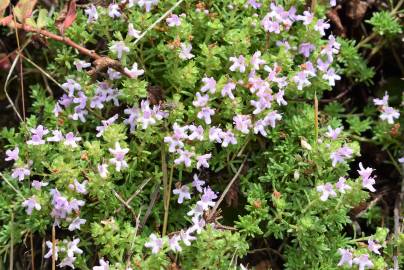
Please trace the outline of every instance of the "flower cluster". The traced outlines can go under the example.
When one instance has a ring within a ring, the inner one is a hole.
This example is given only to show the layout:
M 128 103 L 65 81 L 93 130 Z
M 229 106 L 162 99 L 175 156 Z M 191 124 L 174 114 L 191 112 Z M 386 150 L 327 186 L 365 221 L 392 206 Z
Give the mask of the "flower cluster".
M 388 122 L 389 124 L 393 124 L 394 123 L 394 119 L 398 119 L 400 115 L 399 111 L 388 105 L 388 102 L 389 96 L 386 91 L 385 94 L 382 99 L 378 99 L 378 98 L 373 99 L 373 103 L 378 106 L 379 106 L 381 112 L 380 116 L 380 120 L 381 119 Z

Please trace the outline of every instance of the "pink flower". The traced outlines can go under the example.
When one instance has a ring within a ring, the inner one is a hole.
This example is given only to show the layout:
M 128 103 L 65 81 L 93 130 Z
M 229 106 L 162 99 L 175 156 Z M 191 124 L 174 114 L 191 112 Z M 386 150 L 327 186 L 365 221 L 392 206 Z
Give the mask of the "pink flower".
M 178 200 L 176 201 L 180 204 L 182 204 L 184 200 L 184 198 L 190 200 L 191 198 L 190 190 L 188 186 L 186 185 L 184 185 L 179 188 L 177 188 L 173 190 L 173 194 L 178 195 Z
M 152 249 L 152 253 L 155 254 L 157 254 L 163 246 L 163 240 L 159 238 L 153 233 L 150 236 L 150 240 L 145 245 L 145 247 L 150 248 Z
M 348 264 L 349 267 L 352 267 L 352 262 L 353 256 L 351 252 L 347 249 L 343 249 L 339 248 L 338 251 L 340 253 L 341 257 L 340 262 L 339 260 L 338 266 L 343 266 L 344 264 Z
M 201 88 L 201 92 L 206 92 L 208 91 L 213 94 L 216 92 L 216 80 L 212 77 L 204 77 L 202 80 L 202 81 L 204 84 L 205 85 Z
M 333 188 L 332 184 L 328 183 L 325 183 L 327 184 L 317 186 L 317 191 L 322 193 L 321 197 L 320 198 L 321 201 L 326 201 L 330 196 L 332 197 L 336 197 L 337 194 L 336 193 L 333 189 Z
M 181 21 L 178 15 L 174 14 L 171 15 L 171 16 L 166 19 L 167 25 L 170 27 L 179 26 L 181 25 Z
M 198 171 L 201 167 L 209 168 L 209 164 L 208 161 L 212 156 L 212 154 L 210 153 L 202 155 L 196 157 L 197 161 L 197 167 Z
M 214 115 L 215 110 L 208 107 L 203 107 L 199 113 L 198 111 L 197 117 L 200 119 L 204 120 L 207 125 L 211 124 L 211 116 Z
M 139 64 L 135 63 L 132 65 L 132 69 L 129 69 L 125 67 L 124 70 L 131 78 L 137 78 L 142 75 L 144 74 L 144 70 L 142 69 L 138 69 L 138 65 Z
M 19 149 L 20 148 L 16 147 L 12 150 L 7 150 L 6 152 L 6 156 L 5 161 L 9 161 L 13 160 L 16 161 L 19 159 Z
M 344 177 L 340 177 L 337 183 L 336 184 L 336 188 L 337 188 L 339 192 L 344 193 L 345 193 L 345 190 L 350 190 L 351 188 L 350 186 L 346 184 L 346 179 Z
M 26 213 L 31 216 L 33 209 L 39 210 L 37 211 L 41 210 L 41 206 L 35 198 L 34 196 L 33 196 L 28 199 L 25 200 L 22 204 L 22 206 L 26 208 Z
M 229 69 L 232 71 L 236 71 L 237 68 L 241 73 L 244 73 L 246 69 L 246 64 L 244 56 L 240 55 L 237 57 L 230 57 L 229 60 L 234 63 L 232 65 Z
M 233 117 L 233 121 L 236 129 L 245 134 L 248 134 L 250 129 L 252 125 L 251 118 L 251 116 L 247 115 L 237 115 Z
M 109 161 L 116 166 L 116 171 L 120 172 L 121 168 L 127 168 L 128 166 L 127 162 L 124 160 L 125 156 L 129 151 L 129 149 L 127 148 L 122 149 L 118 141 L 115 144 L 115 149 L 109 148 L 109 152 L 115 157 L 113 159 L 112 157 Z

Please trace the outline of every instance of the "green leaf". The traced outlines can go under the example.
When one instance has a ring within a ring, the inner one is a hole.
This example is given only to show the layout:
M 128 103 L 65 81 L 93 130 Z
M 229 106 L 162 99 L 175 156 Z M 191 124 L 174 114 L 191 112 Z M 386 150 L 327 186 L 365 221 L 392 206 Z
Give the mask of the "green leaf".
M 44 28 L 47 24 L 47 19 L 48 13 L 46 9 L 40 9 L 39 14 L 37 20 L 37 28 Z

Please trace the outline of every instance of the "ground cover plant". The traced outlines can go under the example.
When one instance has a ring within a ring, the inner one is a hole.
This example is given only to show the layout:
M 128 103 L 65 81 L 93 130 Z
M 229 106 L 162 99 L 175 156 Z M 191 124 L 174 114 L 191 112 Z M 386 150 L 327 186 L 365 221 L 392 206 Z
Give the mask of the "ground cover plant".
M 0 190 L 0 241 L 1 267 L 7 269 L 373 269 L 399 269 L 404 266 L 403 202 L 404 198 L 404 154 L 400 112 L 403 106 L 401 50 L 393 44 L 402 40 L 402 2 L 374 3 L 355 1 L 330 2 L 234 0 L 212 1 L 164 0 L 80 1 L 7 1 L 0 4 L 2 35 L 14 49 L 0 58 L 5 109 L 18 121 L 6 124 L 0 134 L 4 148 Z M 389 55 L 396 64 L 391 73 L 396 80 L 387 81 L 374 60 L 379 55 Z M 345 27 L 356 22 L 366 34 L 356 41 L 354 31 Z M 375 77 L 385 82 L 374 88 Z

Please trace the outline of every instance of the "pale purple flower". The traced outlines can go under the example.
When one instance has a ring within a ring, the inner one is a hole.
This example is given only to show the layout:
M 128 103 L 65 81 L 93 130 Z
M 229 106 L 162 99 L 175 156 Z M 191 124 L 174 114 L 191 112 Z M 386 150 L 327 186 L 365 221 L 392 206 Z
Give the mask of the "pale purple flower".
M 312 21 L 314 17 L 314 14 L 309 12 L 310 11 L 305 11 L 304 10 L 303 15 L 299 15 L 297 16 L 297 20 L 302 21 L 304 25 L 308 25 L 311 24 Z
M 197 203 L 205 212 L 209 207 L 213 207 L 215 204 L 214 200 L 217 199 L 217 196 L 215 192 L 208 186 L 203 189 L 204 192 L 202 196 L 201 197 L 201 201 L 200 199 Z
M 91 269 L 94 270 L 109 270 L 109 261 L 105 261 L 102 257 L 100 260 L 99 258 L 99 266 L 95 266 Z
M 38 145 L 45 144 L 45 140 L 43 140 L 43 136 L 49 133 L 48 129 L 44 128 L 42 125 L 38 125 L 36 129 L 31 128 L 30 130 L 32 134 L 32 136 L 31 140 L 29 140 L 28 139 L 27 144 L 34 145 Z
M 189 216 L 202 216 L 204 212 L 204 208 L 203 208 L 204 206 L 198 201 L 194 207 L 186 214 Z
M 77 144 L 76 142 L 81 141 L 81 137 L 76 137 L 73 132 L 70 132 L 66 134 L 65 138 L 64 145 L 69 146 L 74 148 L 79 146 Z
M 378 99 L 378 98 L 373 99 L 373 103 L 377 106 L 384 106 L 382 107 L 388 106 L 389 95 L 388 94 L 386 90 L 385 94 L 382 99 Z
M 170 249 L 174 252 L 181 252 L 182 250 L 181 246 L 179 244 L 179 240 L 180 242 L 181 238 L 179 235 L 175 235 L 171 237 L 168 242 Z
M 346 249 L 339 248 L 338 251 L 340 253 L 341 257 L 340 262 L 339 260 L 338 266 L 343 266 L 344 264 L 348 264 L 349 267 L 352 267 L 352 262 L 353 256 L 350 250 Z
M 55 117 L 58 117 L 63 110 L 61 106 L 60 107 L 59 103 L 56 103 L 54 109 L 51 111 L 54 113 Z
M 311 85 L 311 83 L 308 79 L 307 75 L 309 75 L 304 71 L 300 71 L 293 77 L 293 81 L 297 84 L 297 89 L 300 90 L 301 90 L 305 87 Z
M 189 140 L 196 140 L 203 141 L 204 137 L 204 130 L 202 126 L 201 125 L 197 126 L 193 125 L 189 125 L 188 128 L 188 129 L 191 133 L 188 137 Z
M 17 179 L 17 177 L 19 181 L 23 181 L 25 177 L 25 176 L 29 176 L 31 172 L 28 166 L 24 166 L 20 167 L 17 167 L 13 169 L 11 176 L 12 178 Z
M 205 107 L 207 104 L 209 100 L 209 98 L 208 94 L 204 95 L 200 95 L 202 94 L 199 92 L 197 92 L 196 95 L 196 100 L 195 100 L 191 103 L 196 107 Z
M 222 141 L 221 137 L 222 137 L 223 130 L 219 128 L 215 127 L 211 127 L 209 131 L 209 139 L 212 143 L 214 141 L 218 143 L 221 143 Z
M 81 183 L 76 179 L 74 179 L 74 182 L 68 186 L 70 190 L 73 190 L 81 194 L 87 194 L 87 191 L 86 186 L 88 182 L 87 180 L 86 180 Z
M 215 111 L 215 110 L 208 107 L 204 107 L 198 112 L 197 116 L 198 118 L 204 120 L 207 125 L 211 124 L 211 116 L 214 115 Z
M 358 265 L 359 266 L 358 270 L 363 270 L 367 268 L 372 268 L 374 266 L 372 262 L 369 259 L 369 255 L 367 254 L 363 254 L 358 257 L 353 259 L 353 263 Z
M 64 137 L 61 131 L 57 130 L 53 130 L 52 133 L 53 136 L 52 137 L 48 137 L 47 140 L 49 142 L 59 142 L 65 139 L 64 138 Z
M 82 60 L 77 59 L 74 62 L 74 66 L 75 64 L 76 68 L 78 71 L 82 71 L 82 70 L 91 66 L 91 63 L 86 62 Z
M 107 71 L 108 76 L 110 80 L 116 80 L 121 78 L 122 76 L 120 72 L 116 71 L 112 68 L 109 67 Z
M 275 95 L 276 103 L 277 101 L 278 105 L 287 105 L 287 103 L 284 98 L 284 90 L 279 90 Z
M 229 60 L 233 63 L 229 69 L 231 70 L 229 71 L 236 71 L 238 68 L 239 72 L 244 73 L 246 69 L 246 60 L 244 56 L 242 55 L 237 56 L 239 57 L 230 57 Z
M 76 121 L 79 120 L 84 123 L 85 122 L 86 122 L 85 116 L 88 114 L 88 111 L 83 109 L 81 109 L 78 107 L 76 107 L 73 114 L 70 114 L 68 117 L 71 119 Z
M 137 6 L 143 7 L 144 5 L 146 12 L 148 12 L 152 9 L 150 8 L 154 5 L 157 5 L 159 0 L 138 0 L 137 4 L 139 5 Z
M 250 115 L 237 115 L 233 117 L 233 121 L 236 129 L 245 134 L 248 134 L 251 127 L 252 126 L 251 117 Z
M 173 190 L 173 194 L 178 195 L 178 200 L 176 201 L 180 204 L 182 204 L 185 198 L 186 199 L 191 199 L 191 196 L 189 187 L 186 185 L 184 185 L 179 188 L 177 188 Z
M 312 63 L 313 62 L 308 61 L 306 62 L 302 65 L 304 69 L 304 72 L 308 75 L 314 77 L 316 76 L 316 71 Z
M 7 150 L 6 152 L 6 156 L 5 161 L 10 161 L 12 160 L 17 161 L 19 158 L 19 150 L 18 146 L 16 147 L 12 150 Z
M 404 157 L 402 157 L 398 159 L 398 162 L 402 164 L 404 164 Z
M 31 186 L 37 190 L 41 190 L 41 188 L 48 185 L 49 183 L 44 182 L 36 180 L 34 180 L 33 182 L 32 180 Z
M 97 126 L 96 129 L 99 132 L 96 135 L 96 137 L 101 137 L 106 129 L 115 122 L 118 118 L 118 114 L 116 114 L 110 118 L 106 120 L 101 120 L 102 125 L 101 126 Z
M 67 256 L 72 258 L 76 254 L 81 254 L 84 252 L 79 248 L 77 246 L 80 241 L 80 239 L 78 238 L 76 238 L 71 241 L 67 243 L 67 251 L 66 249 Z
M 202 193 L 203 191 L 202 187 L 205 183 L 205 181 L 199 179 L 199 177 L 195 174 L 194 173 L 193 179 L 192 186 L 195 187 L 198 192 Z
M 333 152 L 330 155 L 330 157 L 332 161 L 332 166 L 334 167 L 339 163 L 343 163 L 345 159 L 351 158 L 353 153 L 353 151 L 350 147 L 346 146 L 344 146 Z
M 339 192 L 344 193 L 345 193 L 345 190 L 349 190 L 352 188 L 347 184 L 346 183 L 346 179 L 344 177 L 340 177 L 337 183 L 336 184 L 336 188 L 337 188 Z
M 190 167 L 192 162 L 191 157 L 195 155 L 196 154 L 187 150 L 178 149 L 178 151 L 179 157 L 173 161 L 177 165 L 184 163 L 184 164 L 186 167 Z
M 140 76 L 144 74 L 144 70 L 142 69 L 138 69 L 138 65 L 139 64 L 135 63 L 133 64 L 131 69 L 129 69 L 125 67 L 124 70 L 130 77 L 131 78 L 138 78 Z
M 216 80 L 212 77 L 204 77 L 202 80 L 202 81 L 204 84 L 205 85 L 201 88 L 201 92 L 206 92 L 208 91 L 213 94 L 216 90 Z
M 137 38 L 139 38 L 141 33 L 141 31 L 135 29 L 133 24 L 131 22 L 128 26 L 128 32 L 127 34 L 132 37 Z
M 115 157 L 109 160 L 110 163 L 115 165 L 116 167 L 116 171 L 120 172 L 121 168 L 127 168 L 128 166 L 127 162 L 124 160 L 125 156 L 129 151 L 129 149 L 128 148 L 124 148 L 122 149 L 118 141 L 115 144 L 115 149 L 109 148 L 109 152 Z
M 128 53 L 130 50 L 123 41 L 114 41 L 112 44 L 112 46 L 110 48 L 111 51 L 117 54 L 118 59 L 121 59 L 123 54 L 126 53 Z
M 98 172 L 102 179 L 103 178 L 107 178 L 109 172 L 108 171 L 108 164 L 102 163 L 104 164 L 99 164 L 97 167 Z
M 79 91 L 81 92 L 78 92 L 78 97 L 74 97 L 73 102 L 77 104 L 78 104 L 75 108 L 76 110 L 80 110 L 85 109 L 87 103 L 87 99 L 88 99 L 86 95 L 85 95 L 83 91 Z
M 283 41 L 278 41 L 276 42 L 276 46 L 280 47 L 284 47 L 286 51 L 290 50 L 291 48 L 291 47 L 288 41 L 286 40 L 281 40 Z
M 69 97 L 73 97 L 74 96 L 74 92 L 75 90 L 80 91 L 81 89 L 81 85 L 74 80 L 72 79 L 67 79 L 67 81 L 66 82 L 62 84 L 62 88 L 68 91 L 68 95 Z M 67 106 L 66 104 L 65 106 Z
M 53 249 L 54 251 L 54 255 L 56 261 L 58 259 L 58 255 L 59 249 L 56 243 L 54 247 L 53 248 L 53 243 L 50 241 L 46 241 L 46 246 L 47 246 L 49 250 L 48 251 L 44 256 L 44 258 L 48 258 L 52 257 Z
M 260 65 L 264 65 L 266 63 L 265 60 L 261 59 L 260 56 L 261 58 L 261 53 L 260 51 L 256 51 L 253 55 L 250 62 L 252 66 L 253 70 L 258 70 L 260 69 Z
M 317 186 L 316 190 L 322 194 L 320 198 L 321 201 L 326 201 L 330 196 L 332 197 L 336 197 L 337 195 L 333 188 L 332 184 L 328 183 L 325 183 L 327 184 Z
M 168 26 L 171 27 L 179 26 L 181 25 L 181 21 L 179 16 L 175 14 L 173 14 L 167 18 L 166 21 Z
M 281 30 L 279 22 L 273 20 L 270 13 L 269 13 L 262 19 L 261 24 L 266 32 L 272 32 L 278 34 L 279 34 Z
M 247 3 L 249 5 L 255 9 L 259 9 L 260 8 L 262 4 L 258 2 L 255 0 L 248 0 Z
M 22 206 L 26 208 L 26 213 L 31 216 L 33 209 L 39 210 L 37 211 L 41 210 L 41 206 L 34 196 L 31 197 L 25 200 L 22 204 Z
M 183 60 L 188 60 L 193 58 L 194 56 L 195 55 L 191 53 L 192 47 L 192 45 L 191 44 L 187 45 L 186 43 L 181 43 L 180 46 L 179 58 Z
M 328 23 L 323 20 L 325 19 L 319 19 L 316 23 L 314 27 L 314 30 L 318 31 L 321 35 L 322 36 L 326 35 L 325 34 L 325 31 L 323 31 L 330 28 L 330 24 L 328 24 Z
M 76 257 L 66 257 L 57 265 L 61 268 L 68 266 L 73 269 L 75 269 L 74 263 L 76 259 Z
M 235 98 L 232 92 L 236 87 L 236 84 L 232 82 L 230 82 L 226 83 L 223 87 L 222 92 L 221 90 L 221 94 L 223 97 L 227 96 L 231 99 L 233 100 Z
M 108 8 L 108 15 L 112 18 L 117 18 L 121 16 L 120 9 L 118 4 L 110 4 Z
M 368 248 L 370 251 L 375 253 L 376 254 L 381 255 L 380 251 L 379 250 L 382 246 L 371 239 L 369 239 L 368 242 Z
M 188 229 L 184 232 L 182 229 L 180 232 L 181 239 L 184 243 L 186 246 L 190 246 L 191 245 L 191 241 L 196 240 L 196 237 L 192 236 L 191 234 L 192 232 Z
M 227 148 L 229 144 L 233 144 L 233 145 L 237 144 L 237 141 L 235 135 L 229 130 L 225 132 L 222 132 L 221 135 L 221 139 L 223 140 L 221 146 Z
M 69 231 L 80 230 L 80 226 L 86 223 L 86 219 L 82 219 L 79 217 L 77 217 L 69 224 L 68 229 Z
M 332 62 L 328 60 L 324 61 L 320 58 L 318 58 L 317 61 L 317 67 L 320 71 L 325 72 L 327 72 L 331 63 Z
M 201 167 L 209 168 L 209 164 L 208 161 L 212 156 L 212 154 L 210 153 L 202 155 L 196 157 L 197 163 L 196 167 L 197 167 L 198 171 Z
M 332 139 L 332 140 L 336 140 L 342 131 L 343 129 L 342 127 L 338 127 L 334 129 L 331 128 L 331 126 L 326 127 L 328 128 L 328 133 L 327 131 L 326 136 Z
M 186 127 L 182 127 L 180 126 L 176 123 L 174 123 L 173 128 L 173 133 L 171 136 L 167 136 L 164 138 L 164 142 L 169 144 L 169 152 L 174 152 L 178 149 L 180 149 L 184 147 L 182 140 L 188 138 L 186 131 L 187 129 Z
M 206 222 L 203 217 L 197 216 L 193 216 L 192 219 L 193 224 L 189 229 L 190 232 L 197 232 L 195 233 L 200 234 L 204 228 L 206 224 Z
M 257 121 L 256 121 L 254 125 L 254 134 L 258 134 L 259 132 L 262 136 L 266 136 L 267 135 L 267 131 L 266 133 L 265 129 L 267 125 L 267 122 L 261 119 Z
M 311 52 L 315 50 L 315 46 L 313 44 L 309 43 L 301 43 L 299 49 L 299 54 L 300 52 L 303 56 L 308 57 L 310 56 Z
M 374 169 L 370 168 L 371 167 L 364 168 L 361 162 L 360 161 L 359 166 L 360 170 L 357 170 L 357 171 L 362 179 L 362 186 L 367 189 L 371 191 L 371 192 L 375 192 L 376 190 L 373 186 L 375 183 L 375 179 L 370 175 L 373 173 Z
M 152 250 L 152 252 L 153 254 L 157 254 L 163 246 L 163 241 L 162 239 L 157 237 L 153 232 L 149 237 L 150 238 L 149 242 L 145 243 L 145 247 L 153 249 Z
M 342 78 L 337 74 L 336 74 L 334 69 L 333 68 L 329 68 L 325 74 L 323 74 L 322 78 L 326 80 L 328 80 L 329 85 L 331 86 L 335 86 L 335 80 L 339 80 Z
M 282 119 L 281 113 L 280 115 L 276 110 L 270 112 L 265 116 L 264 121 L 268 123 L 272 128 L 275 128 L 276 124 L 276 121 L 278 121 Z
M 86 12 L 84 13 L 88 16 L 88 20 L 87 22 L 89 23 L 94 22 L 98 20 L 98 13 L 95 5 L 92 4 L 86 8 L 84 12 Z
M 337 2 L 336 0 L 330 0 L 330 6 L 332 7 L 336 6 Z
M 393 124 L 395 118 L 398 119 L 400 115 L 400 114 L 397 110 L 392 107 L 386 106 L 388 107 L 384 107 L 380 116 L 380 119 L 385 120 L 390 124 Z

